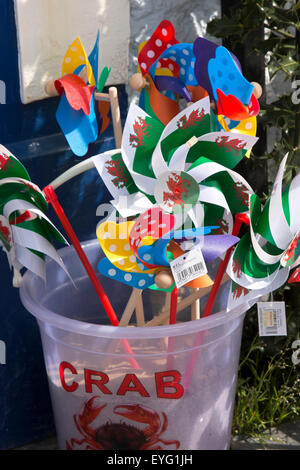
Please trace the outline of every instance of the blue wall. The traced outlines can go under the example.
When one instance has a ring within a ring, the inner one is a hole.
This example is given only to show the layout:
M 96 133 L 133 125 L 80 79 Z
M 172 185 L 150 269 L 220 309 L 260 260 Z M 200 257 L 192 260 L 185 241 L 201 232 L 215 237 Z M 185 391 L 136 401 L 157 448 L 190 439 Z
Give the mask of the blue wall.
M 0 339 L 6 343 L 6 364 L 0 364 L 0 450 L 11 448 L 49 436 L 55 433 L 47 382 L 38 327 L 35 320 L 23 307 L 19 299 L 19 291 L 11 286 L 12 277 L 5 254 L 0 249 Z M 13 0 L 0 0 L 0 79 L 6 83 L 6 105 L 0 105 L 0 143 L 6 146 L 16 157 L 20 159 L 28 171 L 32 180 L 42 188 L 65 170 L 82 160 L 71 152 L 64 137 L 61 132 L 55 118 L 55 114 L 59 98 L 53 98 L 24 105 L 20 102 L 16 30 L 14 16 Z M 95 214 L 97 205 L 108 200 L 109 195 L 94 169 L 75 179 L 58 191 L 59 198 L 80 240 L 95 238 L 95 229 L 97 222 Z M 89 149 L 89 153 L 85 157 L 110 149 L 115 147 L 111 125 L 96 143 Z M 124 123 L 128 104 L 124 86 L 118 86 L 119 98 L 122 119 Z M 55 224 L 63 231 L 51 208 L 48 215 Z

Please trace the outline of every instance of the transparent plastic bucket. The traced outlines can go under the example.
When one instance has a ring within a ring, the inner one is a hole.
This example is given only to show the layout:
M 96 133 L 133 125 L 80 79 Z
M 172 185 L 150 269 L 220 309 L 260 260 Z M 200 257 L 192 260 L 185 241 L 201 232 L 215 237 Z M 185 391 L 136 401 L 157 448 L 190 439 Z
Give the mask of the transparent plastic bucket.
M 121 449 L 160 450 L 224 450 L 229 448 L 243 323 L 245 309 L 238 308 L 229 312 L 221 311 L 203 319 L 153 327 L 111 327 L 93 287 L 72 246 L 59 251 L 72 278 L 73 283 L 61 268 L 51 260 L 47 260 L 47 283 L 28 271 L 24 276 L 20 291 L 21 300 L 26 309 L 36 317 L 40 329 L 59 446 L 60 449 L 88 449 L 117 450 Z M 126 285 L 98 276 L 117 314 L 123 312 L 131 291 Z M 148 290 L 143 292 L 146 319 L 159 312 L 165 302 L 164 293 Z M 98 242 L 94 240 L 82 245 L 95 271 L 102 254 Z

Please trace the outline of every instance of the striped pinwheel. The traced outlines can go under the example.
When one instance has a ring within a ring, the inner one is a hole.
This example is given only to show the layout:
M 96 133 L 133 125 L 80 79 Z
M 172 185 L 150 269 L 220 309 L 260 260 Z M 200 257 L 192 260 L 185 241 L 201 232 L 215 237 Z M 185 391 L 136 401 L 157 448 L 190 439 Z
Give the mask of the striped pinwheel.
M 249 194 L 254 192 L 245 179 L 233 170 L 258 139 L 251 135 L 216 130 L 216 119 L 210 108 L 209 98 L 205 97 L 184 109 L 164 127 L 159 121 L 149 115 L 135 104 L 131 104 L 123 132 L 121 151 L 117 150 L 93 157 L 94 162 L 103 180 L 114 199 L 112 203 L 122 217 L 135 216 L 154 206 L 159 206 L 176 217 L 176 228 L 184 223 L 194 227 L 207 226 L 218 226 L 215 233 L 232 233 L 232 214 L 248 211 Z
M 195 243 L 201 237 L 208 243 L 213 241 L 212 236 L 222 236 L 231 237 L 234 214 L 247 212 L 249 196 L 253 191 L 246 181 L 232 169 L 252 147 L 257 139 L 253 136 L 215 131 L 213 115 L 210 110 L 209 98 L 205 97 L 179 113 L 166 127 L 135 105 L 131 105 L 125 125 L 122 140 L 122 149 L 100 155 L 94 157 L 94 162 L 104 182 L 114 198 L 112 203 L 122 218 L 145 216 L 145 212 L 159 209 L 164 216 L 173 217 L 175 231 L 183 228 L 181 240 L 187 236 L 186 230 L 194 230 Z M 115 233 L 120 229 L 108 221 L 97 228 L 98 239 L 107 257 L 99 264 L 99 269 L 102 274 L 114 277 L 137 288 L 150 286 L 153 282 L 153 274 L 168 265 L 166 236 L 160 241 L 157 233 L 155 239 L 144 237 L 139 248 L 141 254 L 145 249 L 142 244 L 150 245 L 149 251 L 161 250 L 158 261 L 153 262 L 151 267 L 146 268 L 156 271 L 146 271 L 143 257 L 138 258 L 138 252 L 131 251 L 129 226 L 121 248 L 117 235 L 111 237 L 111 230 Z M 215 249 L 218 257 L 238 239 L 234 237 L 225 241 L 220 249 Z M 165 263 L 161 262 L 162 258 L 161 253 L 165 253 Z M 124 264 L 125 258 L 133 262 Z M 146 258 L 152 254 L 147 251 Z M 126 254 L 125 246 L 129 247 Z M 152 218 L 152 224 L 156 221 Z
M 21 280 L 20 270 L 24 267 L 45 279 L 45 255 L 51 257 L 64 269 L 64 265 L 55 248 L 52 241 L 67 243 L 65 239 L 55 227 L 45 214 L 48 207 L 45 197 L 39 187 L 32 182 L 26 170 L 19 160 L 4 146 L 0 145 L 0 243 L 7 255 L 10 267 L 14 269 L 14 284 L 17 288 Z
M 298 205 L 300 193 L 300 174 L 293 178 L 291 182 L 287 187 L 283 188 L 283 182 L 284 171 L 288 156 L 287 154 L 282 161 L 277 174 L 270 197 L 262 210 L 259 198 L 255 195 L 250 196 L 250 231 L 243 236 L 235 248 L 228 265 L 228 273 L 232 279 L 232 285 L 228 301 L 229 308 L 240 303 L 246 303 L 275 290 L 285 283 L 291 269 L 299 265 L 300 261 L 300 215 Z

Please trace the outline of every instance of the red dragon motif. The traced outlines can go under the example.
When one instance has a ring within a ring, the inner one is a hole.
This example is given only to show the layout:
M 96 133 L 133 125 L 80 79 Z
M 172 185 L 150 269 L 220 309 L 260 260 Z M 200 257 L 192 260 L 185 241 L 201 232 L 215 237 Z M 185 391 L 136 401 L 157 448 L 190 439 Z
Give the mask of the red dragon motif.
M 106 405 L 96 405 L 95 401 L 99 396 L 93 396 L 84 404 L 82 412 L 78 415 L 74 415 L 74 421 L 77 429 L 83 438 L 81 439 L 72 438 L 66 445 L 67 450 L 79 449 L 88 450 L 163 450 L 161 444 L 166 445 L 173 445 L 178 449 L 181 443 L 177 440 L 168 441 L 161 438 L 162 434 L 166 431 L 168 424 L 166 414 L 162 411 L 161 416 L 155 411 L 147 407 L 136 404 L 117 405 L 113 409 L 113 413 L 132 421 L 147 425 L 143 430 L 123 421 L 119 423 L 114 423 L 109 421 L 97 427 L 92 425 Z
M 236 192 L 236 194 L 242 205 L 244 205 L 248 207 L 249 203 L 249 199 L 248 188 L 240 182 L 236 182 L 235 184 L 234 182 L 234 188 Z
M 229 226 L 228 222 L 227 222 L 223 219 L 217 219 L 216 224 L 217 225 L 219 225 L 219 227 L 218 229 L 214 229 L 214 234 L 221 234 L 221 235 L 229 232 Z
M 123 173 L 125 172 L 125 168 L 124 164 L 119 161 L 110 160 L 105 163 L 105 167 L 109 174 L 116 177 L 112 179 L 112 183 L 119 189 L 124 188 L 127 182 L 127 176 Z
M 215 142 L 216 143 L 218 147 L 222 147 L 226 149 L 228 151 L 234 151 L 237 156 L 239 152 L 239 151 L 244 149 L 246 147 L 246 143 L 239 139 L 233 139 L 229 140 L 229 136 L 218 136 Z
M 242 273 L 241 266 L 240 262 L 238 260 L 234 259 L 232 265 L 232 269 L 234 273 L 235 273 L 238 278 L 240 278 Z
M 292 262 L 294 261 L 295 254 L 295 251 L 297 247 L 298 243 L 300 239 L 300 232 L 293 240 L 286 251 L 285 252 L 283 256 L 283 261 L 286 265 L 289 261 Z
M 233 298 L 236 299 L 240 298 L 243 294 L 243 296 L 247 295 L 250 291 L 248 289 L 237 284 L 236 284 L 232 294 L 233 294 Z
M 10 157 L 4 153 L 0 154 L 0 171 L 5 171 L 8 167 L 12 165 L 12 162 L 10 161 Z
M 179 206 L 183 207 L 185 203 L 182 199 L 188 196 L 188 190 L 186 186 L 191 186 L 191 181 L 184 179 L 176 173 L 172 173 L 169 177 L 167 183 L 168 189 L 172 192 L 163 192 L 163 202 L 172 201 L 174 204 L 174 206 L 181 205 Z
M 149 127 L 152 128 L 152 125 L 151 125 L 145 121 L 142 117 L 138 117 L 133 126 L 133 131 L 134 131 L 133 135 L 131 132 L 129 139 L 129 144 L 134 148 L 136 148 L 142 146 L 146 146 L 144 139 L 148 134 L 147 128 Z
M 11 238 L 10 229 L 9 231 L 8 227 L 4 226 L 0 220 L 0 234 L 4 237 L 5 241 L 9 244 L 11 243 Z
M 194 126 L 199 122 L 201 122 L 205 114 L 203 107 L 201 111 L 199 109 L 193 110 L 190 114 L 188 119 L 186 115 L 182 116 L 177 122 L 177 127 L 180 129 L 184 129 L 184 130 L 190 127 L 190 126 Z

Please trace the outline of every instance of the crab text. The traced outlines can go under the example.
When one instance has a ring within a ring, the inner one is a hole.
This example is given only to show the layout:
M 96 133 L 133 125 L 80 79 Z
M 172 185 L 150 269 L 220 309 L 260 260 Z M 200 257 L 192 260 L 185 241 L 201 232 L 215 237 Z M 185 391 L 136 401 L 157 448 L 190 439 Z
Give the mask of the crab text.
M 119 381 L 117 390 L 112 390 L 116 388 L 110 386 L 109 376 L 105 373 L 100 371 L 89 369 L 84 369 L 83 373 L 84 377 L 84 385 L 86 393 L 94 393 L 95 389 L 102 392 L 105 396 L 115 394 L 119 396 L 124 396 L 129 392 L 134 392 L 138 393 L 143 397 L 150 397 L 149 391 L 138 377 L 134 373 L 127 374 Z M 159 372 L 154 374 L 154 379 L 157 398 L 178 399 L 182 397 L 184 393 L 184 389 L 180 382 L 181 380 L 181 374 L 175 370 Z M 60 378 L 62 386 L 66 392 L 73 392 L 78 389 L 80 380 L 78 382 L 75 380 L 78 373 L 75 367 L 70 363 L 63 361 L 59 367 Z

